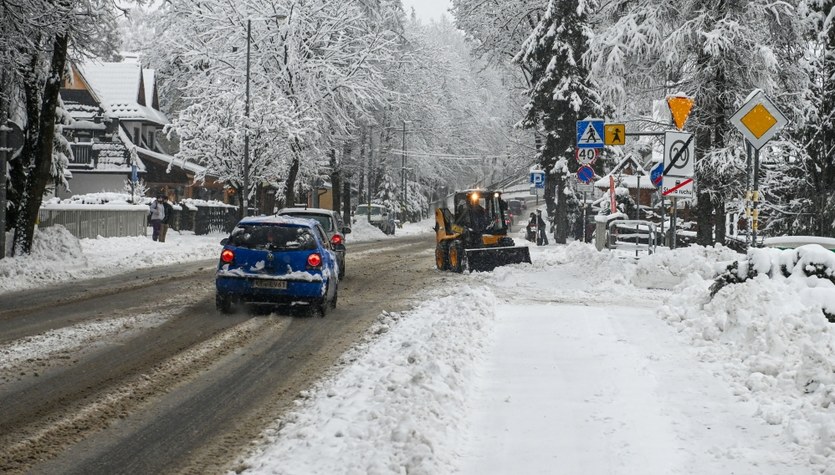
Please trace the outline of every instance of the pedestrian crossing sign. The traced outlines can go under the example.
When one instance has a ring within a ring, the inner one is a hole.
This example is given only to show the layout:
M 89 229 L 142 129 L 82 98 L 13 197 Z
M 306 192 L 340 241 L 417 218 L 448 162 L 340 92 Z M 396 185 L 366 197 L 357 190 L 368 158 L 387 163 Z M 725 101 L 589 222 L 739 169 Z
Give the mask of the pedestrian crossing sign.
M 605 144 L 604 141 L 604 121 L 601 119 L 589 119 L 585 120 L 577 121 L 577 148 L 603 148 Z

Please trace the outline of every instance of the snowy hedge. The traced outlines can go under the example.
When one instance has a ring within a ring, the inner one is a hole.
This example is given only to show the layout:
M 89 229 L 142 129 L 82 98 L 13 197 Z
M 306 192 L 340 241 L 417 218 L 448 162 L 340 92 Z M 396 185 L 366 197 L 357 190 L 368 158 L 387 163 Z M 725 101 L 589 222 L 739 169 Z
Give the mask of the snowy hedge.
M 807 287 L 803 293 L 806 303 L 818 304 L 830 322 L 835 323 L 835 253 L 815 244 L 810 244 L 793 249 L 783 250 L 770 248 L 750 249 L 746 259 L 736 261 L 729 265 L 725 271 L 716 278 L 710 289 L 711 298 L 728 285 L 737 284 L 761 276 L 780 281 L 798 284 Z

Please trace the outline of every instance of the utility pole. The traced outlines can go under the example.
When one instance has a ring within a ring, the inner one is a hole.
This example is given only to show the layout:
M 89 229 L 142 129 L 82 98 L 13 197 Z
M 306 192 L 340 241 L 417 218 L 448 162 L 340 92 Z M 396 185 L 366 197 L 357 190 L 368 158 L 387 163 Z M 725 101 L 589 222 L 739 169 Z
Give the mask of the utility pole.
M 7 133 L 8 129 L 3 122 L 0 122 L 0 259 L 5 258 L 6 240 L 6 166 L 7 160 L 10 155 L 7 148 Z
M 249 160 L 249 123 L 250 83 L 250 61 L 251 39 L 251 19 L 247 19 L 247 40 L 246 63 L 245 109 L 245 123 L 244 148 L 243 173 L 242 208 L 241 217 L 248 216 L 248 201 L 249 171 L 250 167 Z
M 406 162 L 406 120 L 403 120 L 402 123 L 402 166 L 401 170 L 402 176 L 402 199 L 404 208 L 405 208 L 408 195 L 407 194 Z

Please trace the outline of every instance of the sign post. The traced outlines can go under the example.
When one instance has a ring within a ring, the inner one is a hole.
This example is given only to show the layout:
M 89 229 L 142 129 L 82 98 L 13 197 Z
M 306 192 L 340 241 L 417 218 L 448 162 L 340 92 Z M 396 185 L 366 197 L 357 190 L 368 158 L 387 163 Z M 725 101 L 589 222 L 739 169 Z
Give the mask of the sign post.
M 731 117 L 730 121 L 743 135 L 747 143 L 747 163 L 751 162 L 751 152 L 753 147 L 753 187 L 752 196 L 757 197 L 752 202 L 750 230 L 751 236 L 751 245 L 756 247 L 759 216 L 758 203 L 759 199 L 759 179 L 760 149 L 779 133 L 788 122 L 787 118 L 761 90 L 754 90 L 749 95 L 740 109 Z

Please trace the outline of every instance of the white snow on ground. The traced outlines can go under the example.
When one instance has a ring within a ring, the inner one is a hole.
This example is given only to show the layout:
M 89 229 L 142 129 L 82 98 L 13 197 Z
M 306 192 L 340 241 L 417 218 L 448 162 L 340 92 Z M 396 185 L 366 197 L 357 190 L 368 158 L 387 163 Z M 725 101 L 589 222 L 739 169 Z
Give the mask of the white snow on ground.
M 820 307 L 801 305 L 801 297 L 765 278 L 727 288 L 710 304 L 708 288 L 715 273 L 740 256 L 724 248 L 684 248 L 634 261 L 575 242 L 568 246 L 531 247 L 534 264 L 507 266 L 490 273 L 451 275 L 443 297 L 428 295 L 424 304 L 411 313 L 381 319 L 379 335 L 348 356 L 344 368 L 299 399 L 298 409 L 265 434 L 261 447 L 245 461 L 249 473 L 421 473 L 504 474 L 508 473 L 773 474 L 834 473 L 835 390 L 832 324 L 826 323 Z M 744 317 L 729 333 L 714 320 L 728 313 Z M 803 365 L 786 355 L 806 355 Z M 814 386 L 798 384 L 798 369 L 803 381 L 814 380 Z
M 757 250 L 734 273 L 743 278 L 750 267 L 760 274 L 740 283 L 729 284 L 710 297 L 714 275 L 740 256 L 724 248 L 690 247 L 633 260 L 574 242 L 566 246 L 531 247 L 533 265 L 504 266 L 490 273 L 446 274 L 443 288 L 427 290 L 420 307 L 402 314 L 383 314 L 363 343 L 343 356 L 341 365 L 297 401 L 297 409 L 266 432 L 244 461 L 249 473 L 316 474 L 344 473 L 481 474 L 532 473 L 632 474 L 835 474 L 835 336 L 822 310 L 834 308 L 835 286 L 829 269 L 835 268 L 835 255 L 814 246 L 789 251 Z M 220 236 L 173 235 L 165 245 L 138 238 L 75 240 L 57 228 L 41 242 L 33 256 L 0 260 L 0 288 L 10 291 L 9 281 L 24 281 L 33 286 L 179 260 L 215 257 Z M 355 240 L 381 240 L 381 246 L 398 246 L 397 237 L 384 236 L 359 226 Z M 50 343 L 36 349 L 22 345 L 2 356 L 50 354 Z M 431 239 L 431 221 L 413 229 Z M 427 270 L 434 265 L 427 253 Z

